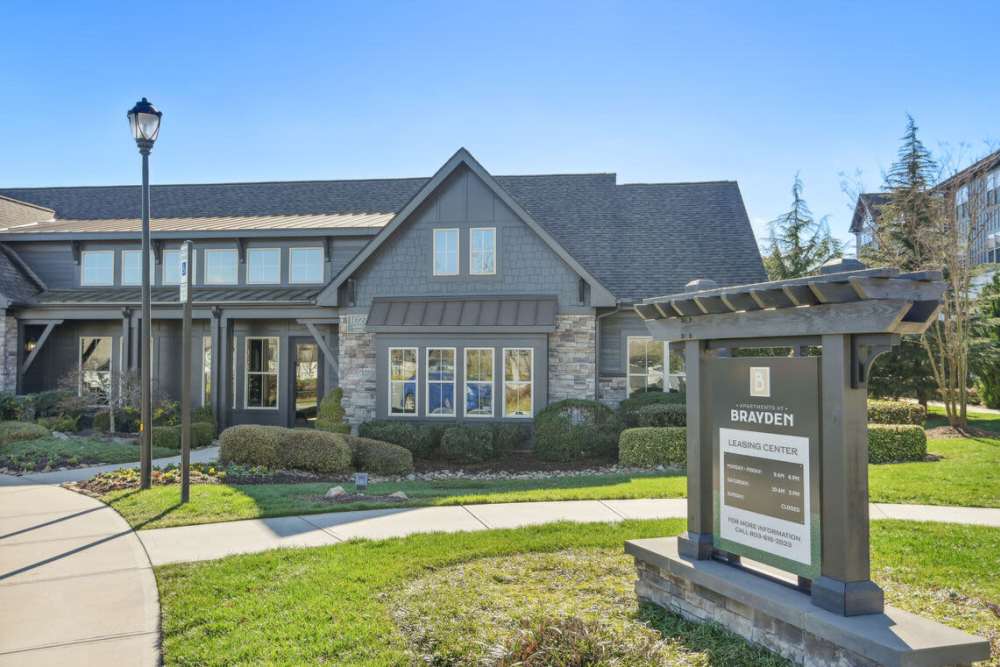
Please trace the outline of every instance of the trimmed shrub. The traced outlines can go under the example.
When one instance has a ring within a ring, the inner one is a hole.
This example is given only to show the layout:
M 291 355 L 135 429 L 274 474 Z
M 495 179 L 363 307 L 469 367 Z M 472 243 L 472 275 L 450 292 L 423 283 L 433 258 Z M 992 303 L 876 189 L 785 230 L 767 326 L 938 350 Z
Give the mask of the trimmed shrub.
M 450 427 L 444 430 L 439 449 L 442 456 L 449 460 L 470 463 L 482 462 L 493 457 L 494 453 L 494 436 L 493 429 L 488 426 L 466 426 L 462 425 Z
M 0 424 L 0 445 L 8 444 L 12 442 L 28 440 L 32 440 L 45 437 L 50 435 L 49 430 L 40 424 L 28 422 L 14 421 L 2 421 Z
M 415 458 L 430 458 L 438 448 L 445 429 L 445 425 L 420 424 L 389 420 L 374 420 L 360 424 L 359 435 L 364 438 L 377 440 L 401 446 L 410 451 Z
M 21 403 L 13 393 L 7 392 L 0 392 L 0 421 L 7 421 L 20 419 L 22 412 Z
M 170 449 L 179 451 L 181 448 L 181 432 L 180 427 L 174 426 L 154 426 L 152 430 L 152 446 Z
M 619 404 L 618 413 L 624 427 L 629 428 L 639 426 L 637 412 L 642 408 L 653 404 L 680 405 L 686 405 L 686 394 L 682 392 L 647 391 L 635 393 Z
M 509 454 L 513 451 L 527 444 L 531 437 L 531 430 L 529 426 L 522 424 L 499 423 L 493 426 L 493 450 L 496 457 L 504 456 Z
M 125 407 L 115 411 L 115 431 L 121 433 L 139 433 L 140 415 L 138 409 Z M 106 410 L 102 410 L 94 415 L 92 422 L 92 429 L 99 432 L 108 432 L 110 429 L 110 413 Z
M 301 429 L 288 429 L 284 436 L 279 452 L 282 467 L 312 471 L 317 473 L 340 474 L 347 472 L 351 468 L 352 450 L 343 439 L 331 433 L 312 429 L 299 428 Z
M 669 466 L 678 467 L 686 467 L 686 427 L 638 427 L 624 430 L 621 434 L 619 444 L 619 463 L 626 466 L 643 467 Z
M 191 425 L 191 448 L 205 447 L 211 445 L 216 435 L 216 431 L 215 424 L 203 421 L 193 421 Z M 181 427 L 174 427 L 179 429 Z
M 925 407 L 919 404 L 905 401 L 881 400 L 868 400 L 868 423 L 883 424 L 908 424 L 921 425 L 926 421 L 927 411 Z
M 346 413 L 342 406 L 343 390 L 338 387 L 324 396 L 319 406 L 315 427 L 320 430 L 338 433 L 350 433 L 351 427 L 345 422 Z
M 35 417 L 60 416 L 63 414 L 67 404 L 78 398 L 75 393 L 65 390 L 51 390 L 37 393 L 29 396 Z
M 209 404 L 204 406 L 200 406 L 192 410 L 191 418 L 193 423 L 209 423 L 215 426 L 216 422 L 213 410 Z
M 55 431 L 67 433 L 76 432 L 78 428 L 79 417 L 64 416 L 62 417 L 44 417 L 37 420 L 38 424 L 51 431 Z
M 401 446 L 390 443 L 368 438 L 337 434 L 337 437 L 345 439 L 351 450 L 353 466 L 359 470 L 375 474 L 390 475 L 396 475 L 407 474 L 413 471 L 413 456 L 409 450 Z
M 224 464 L 233 463 L 265 466 L 271 468 L 276 468 L 280 466 L 280 459 L 279 452 L 286 429 L 274 426 L 250 425 L 238 425 L 225 429 L 220 436 L 220 462 Z
M 596 401 L 589 400 L 567 399 L 549 405 L 535 417 L 535 455 L 542 460 L 567 462 L 583 458 L 615 455 L 621 429 L 618 418 L 610 408 Z
M 655 403 L 640 408 L 635 412 L 636 420 L 639 427 L 671 427 L 686 426 L 686 405 Z
M 927 454 L 927 441 L 926 434 L 920 426 L 912 425 L 869 424 L 868 429 L 869 462 L 874 464 L 913 461 L 923 461 Z

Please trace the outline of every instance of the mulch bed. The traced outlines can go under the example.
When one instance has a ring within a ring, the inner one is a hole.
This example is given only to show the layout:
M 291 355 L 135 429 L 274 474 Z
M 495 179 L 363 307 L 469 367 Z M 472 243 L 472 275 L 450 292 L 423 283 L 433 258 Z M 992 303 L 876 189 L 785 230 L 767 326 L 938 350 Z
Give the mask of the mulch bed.
M 481 463 L 457 463 L 453 461 L 426 459 L 419 459 L 414 461 L 415 472 L 420 473 L 434 472 L 442 470 L 455 470 L 460 469 L 467 473 L 500 472 L 533 472 L 583 470 L 605 467 L 616 463 L 615 459 L 601 458 L 582 459 L 573 461 L 553 462 L 538 459 L 528 450 L 513 452 L 506 457 Z
M 397 504 L 405 502 L 408 500 L 388 495 L 375 495 L 346 493 L 330 498 L 321 495 L 311 496 L 310 499 L 318 501 L 333 504 L 344 504 L 360 502 L 374 503 Z
M 963 429 L 959 429 L 949 426 L 940 426 L 932 428 L 926 430 L 926 435 L 928 439 L 938 439 L 961 438 L 971 437 L 980 438 L 998 438 L 998 433 L 991 431 L 969 426 Z

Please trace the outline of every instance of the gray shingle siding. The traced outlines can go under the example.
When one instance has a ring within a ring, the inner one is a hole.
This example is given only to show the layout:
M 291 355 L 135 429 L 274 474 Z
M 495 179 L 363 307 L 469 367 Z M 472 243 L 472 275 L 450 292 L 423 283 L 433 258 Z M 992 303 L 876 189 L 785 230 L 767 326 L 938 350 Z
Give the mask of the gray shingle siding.
M 578 275 L 564 262 L 469 170 L 463 168 L 452 176 L 418 211 L 414 217 L 383 244 L 355 275 L 357 283 L 356 306 L 367 308 L 376 296 L 410 296 L 548 294 L 557 295 L 562 307 L 576 305 L 578 296 Z M 475 227 L 495 227 L 497 231 L 497 275 L 481 276 L 469 275 L 469 230 Z M 460 273 L 456 276 L 434 276 L 432 268 L 434 228 L 458 228 L 460 239 L 458 247 Z

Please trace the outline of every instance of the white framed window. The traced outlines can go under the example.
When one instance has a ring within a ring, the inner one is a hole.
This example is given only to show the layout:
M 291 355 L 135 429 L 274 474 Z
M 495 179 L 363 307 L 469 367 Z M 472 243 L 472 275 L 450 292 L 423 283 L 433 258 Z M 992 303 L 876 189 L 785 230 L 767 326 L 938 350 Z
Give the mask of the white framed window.
M 82 336 L 79 340 L 78 379 L 78 396 L 88 395 L 96 397 L 99 403 L 106 403 L 111 387 L 113 337 L 98 337 Z
M 458 275 L 460 271 L 459 258 L 459 229 L 455 228 L 447 229 L 433 229 L 433 275 L 440 276 Z
M 90 286 L 114 285 L 114 261 L 115 253 L 112 249 L 105 251 L 81 251 L 81 285 Z
M 464 389 L 465 399 L 464 416 L 471 418 L 492 418 L 494 414 L 493 392 L 494 388 L 494 367 L 495 349 L 491 347 L 464 348 L 464 374 L 465 384 Z
M 179 249 L 161 250 L 161 285 L 178 285 L 180 281 L 179 264 Z
M 141 269 L 141 250 L 123 250 L 122 253 L 121 285 L 141 285 L 142 278 Z M 151 284 L 155 284 L 155 255 L 151 251 L 150 256 L 150 278 Z
M 202 406 L 207 406 L 211 405 L 212 389 L 212 336 L 202 336 L 202 390 L 201 394 L 202 402 Z
M 324 249 L 320 247 L 289 248 L 289 283 L 324 283 Z
M 247 252 L 247 266 L 246 283 L 251 284 L 281 284 L 281 248 L 249 248 Z
M 435 348 L 427 347 L 426 352 L 426 405 L 425 409 L 427 417 L 454 417 L 456 413 L 455 406 L 456 348 Z
M 278 337 L 245 337 L 246 353 L 244 407 L 248 409 L 278 409 L 279 391 L 279 373 L 280 365 Z
M 665 343 L 661 341 L 655 341 L 649 336 L 628 336 L 627 341 L 627 355 L 626 368 L 628 384 L 628 395 L 638 392 L 655 391 L 664 391 L 664 375 Z
M 238 253 L 236 249 L 205 249 L 204 254 L 205 265 L 204 270 L 204 284 L 238 284 Z
M 503 348 L 503 398 L 504 402 L 503 417 L 531 418 L 533 414 L 533 348 Z
M 388 416 L 416 416 L 418 401 L 418 351 L 416 347 L 407 347 L 399 348 L 389 347 L 388 352 Z
M 477 275 L 496 275 L 496 228 L 470 228 L 470 274 Z

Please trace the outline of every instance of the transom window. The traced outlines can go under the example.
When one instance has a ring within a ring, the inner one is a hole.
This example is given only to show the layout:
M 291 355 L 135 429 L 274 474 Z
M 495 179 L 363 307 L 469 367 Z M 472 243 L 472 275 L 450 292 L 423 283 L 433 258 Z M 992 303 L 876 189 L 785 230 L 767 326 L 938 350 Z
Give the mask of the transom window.
M 114 258 L 115 254 L 113 250 L 106 251 L 82 251 L 81 256 L 81 285 L 114 285 Z
M 388 349 L 389 370 L 389 408 L 388 412 L 390 416 L 413 416 L 417 414 L 418 385 L 417 381 L 418 373 L 418 359 L 417 348 L 413 347 Z
M 324 250 L 320 247 L 305 247 L 303 248 L 290 248 L 289 253 L 289 283 L 320 283 L 324 281 Z
M 249 409 L 277 409 L 278 405 L 279 379 L 279 337 L 246 337 L 245 407 Z
M 81 337 L 79 344 L 79 372 L 78 395 L 83 396 L 91 396 L 96 398 L 99 403 L 106 402 L 110 391 L 112 368 L 111 364 L 113 337 Z
M 465 362 L 465 417 L 492 417 L 494 413 L 493 403 L 494 371 L 494 348 L 465 348 L 464 352 Z
M 504 417 L 532 417 L 533 373 L 533 348 L 503 348 L 503 358 L 504 382 L 503 386 L 504 396 Z
M 627 337 L 628 356 L 627 367 L 628 391 L 630 395 L 637 392 L 656 391 L 664 391 L 664 352 L 665 344 L 661 341 L 655 341 L 650 337 Z
M 205 249 L 204 284 L 236 284 L 238 280 L 238 254 L 236 249 Z
M 433 276 L 459 275 L 459 229 L 433 229 Z
M 247 271 L 246 282 L 256 284 L 277 284 L 281 282 L 281 250 L 277 248 L 249 248 L 247 252 Z
M 426 414 L 431 417 L 444 416 L 451 417 L 455 416 L 455 366 L 456 348 L 426 348 L 426 367 L 427 399 Z
M 176 285 L 180 283 L 179 262 L 179 250 L 163 250 L 161 254 L 161 263 L 162 267 L 161 274 L 161 283 L 165 285 Z
M 472 228 L 470 232 L 470 273 L 476 275 L 491 275 L 496 273 L 496 228 Z

